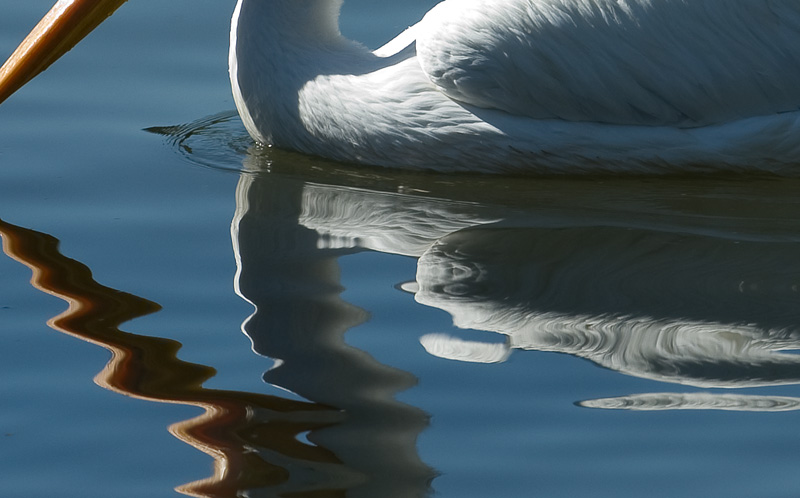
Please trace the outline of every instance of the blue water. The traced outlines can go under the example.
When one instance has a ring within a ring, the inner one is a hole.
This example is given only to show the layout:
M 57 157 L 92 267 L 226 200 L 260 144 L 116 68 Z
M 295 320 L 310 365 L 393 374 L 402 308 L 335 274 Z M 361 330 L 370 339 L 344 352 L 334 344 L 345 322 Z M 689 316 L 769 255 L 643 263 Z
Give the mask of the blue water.
M 800 182 L 794 179 L 739 177 L 632 179 L 528 179 L 409 174 L 331 163 L 283 151 L 254 149 L 234 115 L 225 68 L 230 2 L 132 1 L 70 54 L 0 107 L 0 217 L 5 251 L 0 266 L 0 496 L 145 496 L 558 497 L 799 496 L 797 410 L 800 406 L 800 260 Z M 374 47 L 415 20 L 435 2 L 415 1 L 389 7 L 382 3 L 348 0 L 342 15 L 343 32 Z M 0 53 L 7 54 L 50 5 L 50 0 L 31 0 L 6 6 L 0 20 Z

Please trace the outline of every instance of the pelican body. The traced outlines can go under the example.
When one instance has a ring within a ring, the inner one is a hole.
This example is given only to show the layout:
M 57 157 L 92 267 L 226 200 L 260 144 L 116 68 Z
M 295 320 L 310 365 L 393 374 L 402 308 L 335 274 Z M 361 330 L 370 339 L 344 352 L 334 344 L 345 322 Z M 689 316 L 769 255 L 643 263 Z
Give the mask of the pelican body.
M 792 174 L 800 168 L 800 1 L 784 0 L 446 0 L 436 5 L 421 21 L 375 52 L 340 35 L 338 20 L 342 0 L 238 0 L 232 22 L 229 64 L 234 99 L 246 129 L 257 142 L 343 161 L 393 167 L 453 171 L 558 173 L 615 172 L 767 171 Z M 121 0 L 61 0 L 65 3 L 108 4 L 113 12 Z

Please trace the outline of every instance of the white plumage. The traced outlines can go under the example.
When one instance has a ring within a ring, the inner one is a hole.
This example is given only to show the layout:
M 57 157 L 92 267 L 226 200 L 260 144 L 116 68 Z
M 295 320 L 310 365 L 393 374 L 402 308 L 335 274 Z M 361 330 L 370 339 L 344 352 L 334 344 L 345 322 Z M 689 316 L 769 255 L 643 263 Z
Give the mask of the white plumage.
M 342 37 L 337 26 L 341 0 L 238 0 L 231 31 L 230 71 L 235 101 L 249 133 L 259 142 L 341 160 L 396 167 L 459 171 L 568 173 L 594 171 L 640 172 L 761 170 L 791 173 L 800 166 L 800 1 L 758 0 L 445 0 L 429 12 L 424 19 L 375 53 Z

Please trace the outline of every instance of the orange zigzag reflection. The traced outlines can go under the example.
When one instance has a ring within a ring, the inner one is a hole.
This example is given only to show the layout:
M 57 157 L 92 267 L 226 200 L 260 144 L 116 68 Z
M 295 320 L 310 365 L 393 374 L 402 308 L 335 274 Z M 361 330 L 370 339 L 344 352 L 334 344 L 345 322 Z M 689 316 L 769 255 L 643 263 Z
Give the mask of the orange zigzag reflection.
M 0 234 L 5 254 L 32 269 L 31 283 L 34 287 L 68 302 L 70 308 L 47 322 L 54 329 L 108 349 L 112 354 L 111 360 L 95 378 L 96 383 L 105 388 L 140 399 L 197 406 L 205 410 L 204 415 L 170 426 L 170 433 L 211 456 L 215 459 L 215 471 L 212 477 L 182 486 L 177 490 L 187 495 L 209 497 L 236 496 L 240 490 L 281 484 L 289 480 L 288 469 L 265 461 L 246 447 L 255 444 L 275 452 L 290 460 L 296 459 L 312 465 L 337 464 L 337 458 L 326 449 L 301 443 L 295 436 L 333 424 L 341 419 L 340 411 L 322 405 L 251 393 L 202 388 L 202 384 L 216 373 L 211 367 L 183 361 L 175 357 L 182 344 L 172 340 L 123 332 L 118 328 L 122 323 L 159 310 L 159 305 L 137 296 L 103 286 L 94 280 L 88 267 L 61 254 L 58 249 L 58 240 L 52 236 L 12 225 L 0 220 Z M 248 421 L 256 410 L 259 416 L 255 423 Z

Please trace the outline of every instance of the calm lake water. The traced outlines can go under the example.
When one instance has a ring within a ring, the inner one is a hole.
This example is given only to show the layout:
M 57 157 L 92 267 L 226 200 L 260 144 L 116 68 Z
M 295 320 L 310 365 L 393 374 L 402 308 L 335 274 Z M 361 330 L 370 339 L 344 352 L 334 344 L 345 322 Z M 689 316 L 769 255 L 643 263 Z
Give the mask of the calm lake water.
M 0 108 L 0 332 L 0 497 L 289 496 L 302 497 L 629 497 L 800 497 L 800 355 L 800 180 L 761 177 L 541 179 L 410 174 L 331 163 L 282 151 L 255 148 L 232 111 L 226 64 L 228 25 L 234 2 L 131 1 L 85 42 Z M 342 15 L 343 32 L 374 47 L 412 23 L 436 2 L 417 0 L 389 7 L 385 3 L 348 0 Z M 52 1 L 5 2 L 0 19 L 0 51 L 5 58 Z

